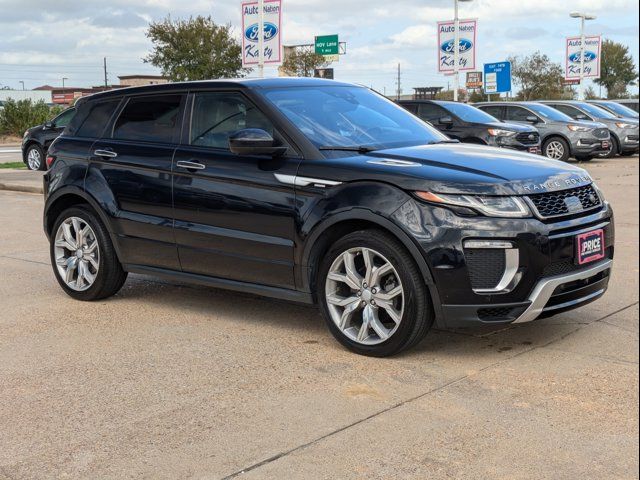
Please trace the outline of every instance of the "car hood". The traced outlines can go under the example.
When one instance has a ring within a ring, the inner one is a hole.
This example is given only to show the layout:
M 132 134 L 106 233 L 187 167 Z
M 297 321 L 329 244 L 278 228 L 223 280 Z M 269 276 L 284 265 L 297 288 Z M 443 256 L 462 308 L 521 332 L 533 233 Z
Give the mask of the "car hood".
M 326 162 L 314 162 L 318 169 L 307 170 L 318 178 L 342 182 L 370 180 L 391 183 L 407 191 L 429 191 L 437 193 L 460 193 L 494 195 L 524 195 L 571 188 L 589 184 L 592 180 L 586 171 L 578 167 L 541 156 L 504 149 L 467 144 L 444 144 L 438 144 L 380 150 L 361 155 L 327 159 Z M 329 179 L 326 172 L 332 172 Z
M 504 129 L 520 133 L 532 133 L 538 131 L 534 127 L 530 126 L 523 125 L 505 122 L 490 122 L 492 123 L 483 124 L 487 126 L 500 129 Z
M 570 122 L 566 122 L 566 124 L 577 124 L 589 127 L 593 129 L 607 128 L 607 126 L 604 122 L 600 121 L 578 120 L 574 120 Z

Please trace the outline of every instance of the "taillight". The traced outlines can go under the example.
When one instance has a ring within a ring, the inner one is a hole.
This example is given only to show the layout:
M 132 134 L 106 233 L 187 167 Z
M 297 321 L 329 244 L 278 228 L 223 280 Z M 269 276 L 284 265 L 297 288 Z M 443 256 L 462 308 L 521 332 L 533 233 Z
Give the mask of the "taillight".
M 47 168 L 50 168 L 54 162 L 55 161 L 55 157 L 51 155 L 48 155 L 46 158 L 46 162 Z

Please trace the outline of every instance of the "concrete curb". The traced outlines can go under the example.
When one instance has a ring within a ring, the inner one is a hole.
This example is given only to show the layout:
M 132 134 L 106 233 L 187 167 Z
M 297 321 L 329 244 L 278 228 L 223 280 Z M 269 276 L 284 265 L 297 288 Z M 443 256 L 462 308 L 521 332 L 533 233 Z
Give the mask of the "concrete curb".
M 43 187 L 38 187 L 23 185 L 0 183 L 0 190 L 5 191 L 11 191 L 24 193 L 28 193 L 43 194 Z

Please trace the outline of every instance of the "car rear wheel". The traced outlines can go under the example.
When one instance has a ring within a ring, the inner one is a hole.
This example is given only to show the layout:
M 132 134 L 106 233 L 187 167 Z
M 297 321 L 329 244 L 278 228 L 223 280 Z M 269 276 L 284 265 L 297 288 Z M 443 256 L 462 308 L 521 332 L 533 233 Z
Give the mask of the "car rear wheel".
M 324 318 L 331 332 L 338 341 L 356 353 L 380 357 L 392 355 L 417 344 L 427 333 L 433 322 L 433 316 L 429 301 L 428 292 L 423 278 L 413 259 L 399 242 L 387 233 L 376 230 L 365 230 L 350 234 L 337 241 L 325 256 L 320 271 L 317 294 Z
M 46 169 L 46 163 L 44 157 L 44 153 L 42 149 L 39 145 L 35 144 L 28 147 L 26 154 L 26 164 L 29 170 L 37 171 Z
M 568 161 L 570 154 L 570 149 L 568 144 L 563 138 L 555 137 L 550 139 L 546 140 L 543 146 L 543 151 L 544 155 L 550 158 L 557 160 L 564 161 Z
M 118 260 L 108 233 L 102 223 L 89 208 L 79 206 L 70 208 L 62 212 L 56 221 L 51 235 L 50 250 L 51 261 L 56 278 L 65 292 L 74 299 L 87 301 L 105 298 L 113 295 L 118 292 L 124 283 L 127 276 Z

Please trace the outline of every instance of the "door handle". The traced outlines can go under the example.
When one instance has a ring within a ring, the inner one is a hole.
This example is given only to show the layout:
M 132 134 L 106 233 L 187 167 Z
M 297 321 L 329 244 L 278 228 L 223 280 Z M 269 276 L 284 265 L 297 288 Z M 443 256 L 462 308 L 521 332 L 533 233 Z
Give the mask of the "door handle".
M 94 151 L 94 155 L 100 157 L 115 158 L 117 157 L 117 153 L 111 150 L 98 149 Z
M 184 168 L 188 170 L 201 170 L 206 168 L 204 164 L 192 161 L 180 160 L 181 161 L 177 161 L 176 166 L 182 168 Z

